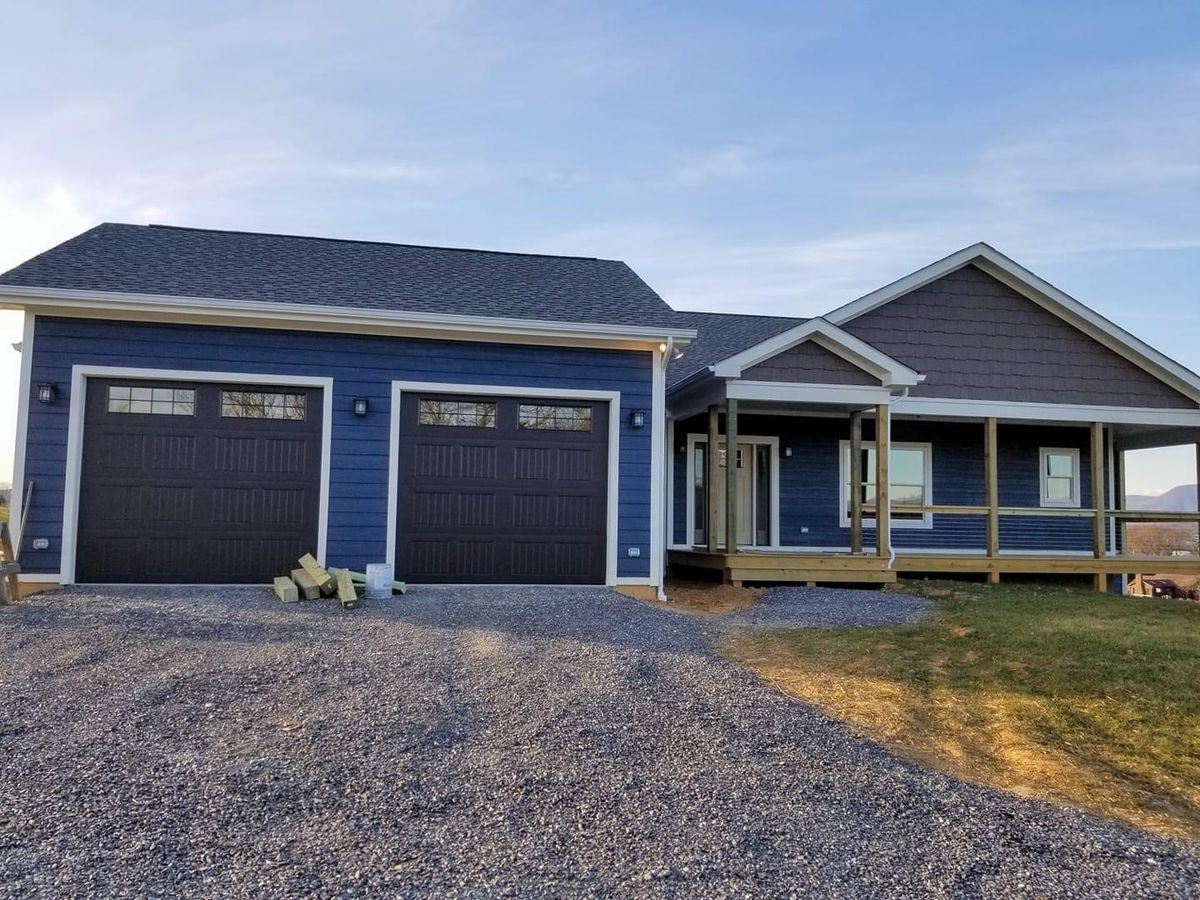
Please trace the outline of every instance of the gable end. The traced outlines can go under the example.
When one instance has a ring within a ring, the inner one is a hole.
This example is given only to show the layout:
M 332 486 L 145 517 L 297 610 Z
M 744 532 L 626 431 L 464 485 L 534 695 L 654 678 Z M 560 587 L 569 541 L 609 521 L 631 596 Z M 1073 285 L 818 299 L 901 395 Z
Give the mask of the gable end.
M 974 265 L 966 265 L 842 324 L 843 329 L 926 375 L 925 382 L 910 389 L 912 396 L 921 397 L 1182 409 L 1195 409 L 1197 404 L 1153 375 Z
M 752 381 L 879 386 L 881 380 L 810 339 L 796 345 L 743 371 L 741 378 Z

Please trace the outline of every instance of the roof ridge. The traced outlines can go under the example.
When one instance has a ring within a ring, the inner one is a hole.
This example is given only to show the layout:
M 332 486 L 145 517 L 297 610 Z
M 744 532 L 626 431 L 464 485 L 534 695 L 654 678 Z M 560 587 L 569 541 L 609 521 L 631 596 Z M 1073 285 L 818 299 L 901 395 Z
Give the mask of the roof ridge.
M 679 315 L 707 315 L 731 317 L 748 318 L 779 319 L 783 320 L 806 321 L 816 317 L 808 317 L 779 315 L 764 313 L 744 313 L 726 312 L 702 310 L 675 310 Z
M 559 254 L 553 254 L 460 247 L 451 247 L 365 239 L 343 238 L 234 229 L 223 229 L 153 223 L 142 225 L 120 222 L 104 222 L 103 225 L 114 225 L 124 227 L 149 228 L 165 230 L 268 237 L 294 240 L 317 241 L 341 244 L 360 244 L 465 253 L 475 253 L 493 255 L 604 262 L 622 262 L 597 257 Z

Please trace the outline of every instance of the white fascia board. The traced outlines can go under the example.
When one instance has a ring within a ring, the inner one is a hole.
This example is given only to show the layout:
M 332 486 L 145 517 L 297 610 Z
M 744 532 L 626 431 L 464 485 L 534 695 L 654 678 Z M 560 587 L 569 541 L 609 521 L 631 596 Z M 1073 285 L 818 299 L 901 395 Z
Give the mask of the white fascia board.
M 809 403 L 860 406 L 887 404 L 891 396 L 890 391 L 885 387 L 854 386 L 831 384 L 747 381 L 733 380 L 727 383 L 726 394 L 729 399 L 755 401 Z
M 40 313 L 174 321 L 194 321 L 213 324 L 238 325 L 304 330 L 332 326 L 370 333 L 408 334 L 423 337 L 531 343 L 581 342 L 622 346 L 647 345 L 649 350 L 670 339 L 677 345 L 686 344 L 697 335 L 695 329 L 663 326 L 632 326 L 395 311 L 369 310 L 301 303 L 231 300 L 227 299 L 25 287 L 0 285 L 0 309 L 24 309 Z
M 1200 376 L 1155 349 L 989 245 L 981 242 L 963 249 L 826 314 L 823 318 L 840 326 L 897 298 L 970 264 L 974 264 L 1027 298 L 1068 322 L 1102 344 L 1192 399 L 1200 403 Z
M 924 380 L 922 375 L 823 318 L 814 318 L 717 363 L 712 367 L 716 377 L 739 378 L 744 370 L 779 354 L 810 339 L 877 378 L 886 385 L 913 386 Z
M 993 417 L 1000 419 L 1036 421 L 1050 423 L 1067 422 L 1117 424 L 1135 424 L 1161 426 L 1178 426 L 1200 428 L 1200 410 L 1057 404 L 1015 401 L 967 400 L 907 396 L 894 400 L 893 411 L 896 415 L 918 415 L 975 419 Z

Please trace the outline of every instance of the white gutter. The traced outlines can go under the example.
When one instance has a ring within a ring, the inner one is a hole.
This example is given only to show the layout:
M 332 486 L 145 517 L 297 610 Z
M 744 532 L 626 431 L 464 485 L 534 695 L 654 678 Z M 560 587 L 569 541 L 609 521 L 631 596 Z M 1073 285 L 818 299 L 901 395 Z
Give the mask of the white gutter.
M 298 323 L 336 325 L 394 330 L 433 331 L 451 334 L 500 334 L 510 336 L 545 337 L 589 340 L 620 340 L 659 344 L 668 339 L 688 342 L 697 335 L 695 329 L 666 326 L 638 326 L 370 309 L 281 301 L 245 301 L 216 298 L 26 287 L 0 284 L 0 308 L 23 309 L 94 315 L 107 312 L 228 320 L 232 323 L 249 320 L 279 323 L 274 327 L 296 327 Z

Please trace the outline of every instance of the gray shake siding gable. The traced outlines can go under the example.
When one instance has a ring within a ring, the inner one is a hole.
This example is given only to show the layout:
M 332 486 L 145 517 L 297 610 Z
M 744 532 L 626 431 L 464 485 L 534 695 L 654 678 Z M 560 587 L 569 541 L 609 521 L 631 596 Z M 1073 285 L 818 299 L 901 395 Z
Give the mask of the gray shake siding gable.
M 1196 404 L 1124 358 L 978 268 L 969 265 L 843 324 L 843 329 L 927 376 L 924 383 L 911 389 L 912 396 L 968 399 L 1185 409 L 1196 408 Z
M 879 386 L 880 380 L 816 343 L 810 340 L 799 344 L 745 370 L 742 375 L 745 380 L 760 381 Z

